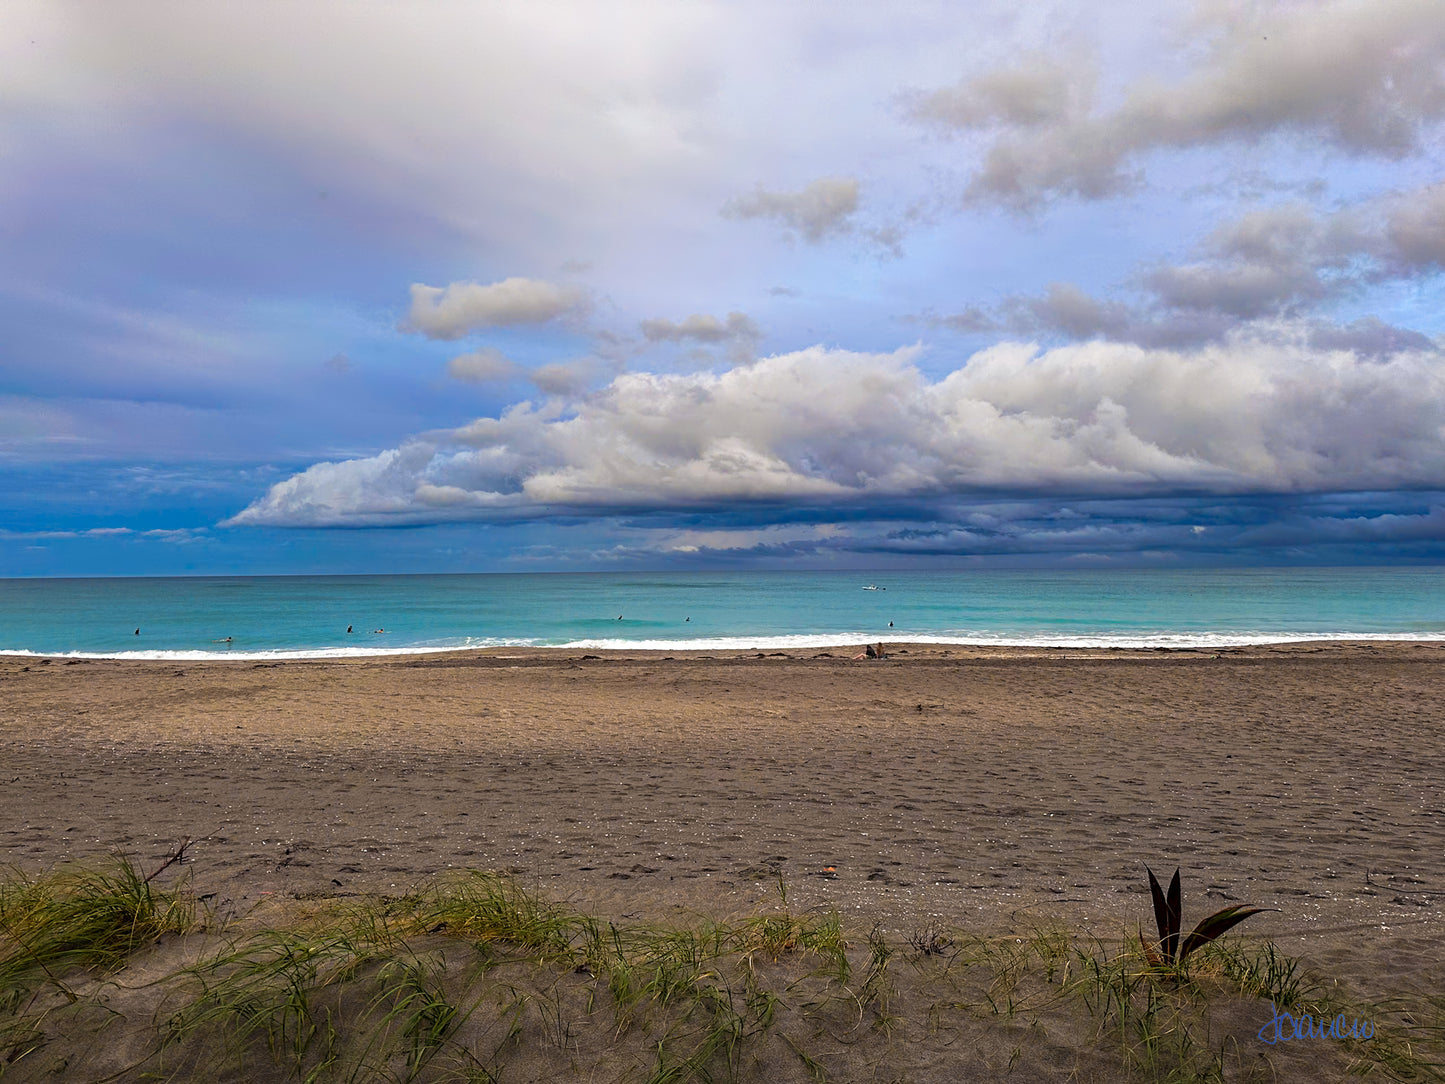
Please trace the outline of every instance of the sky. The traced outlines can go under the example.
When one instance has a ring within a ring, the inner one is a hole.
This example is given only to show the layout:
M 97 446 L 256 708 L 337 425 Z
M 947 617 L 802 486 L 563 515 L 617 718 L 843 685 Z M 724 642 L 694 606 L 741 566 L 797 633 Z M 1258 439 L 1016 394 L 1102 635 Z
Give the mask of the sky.
M 0 12 L 0 576 L 793 568 L 1160 567 L 1437 563 L 1445 547 L 1445 0 L 888 3 L 336 3 L 6 2 Z

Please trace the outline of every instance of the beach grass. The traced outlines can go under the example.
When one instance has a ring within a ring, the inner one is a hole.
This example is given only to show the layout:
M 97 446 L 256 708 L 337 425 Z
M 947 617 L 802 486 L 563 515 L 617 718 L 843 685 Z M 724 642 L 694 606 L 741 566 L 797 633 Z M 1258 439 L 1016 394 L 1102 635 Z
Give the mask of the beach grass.
M 849 930 L 835 912 L 790 910 L 784 885 L 770 905 L 733 921 L 619 922 L 580 912 L 497 874 L 469 870 L 428 882 L 403 895 L 291 900 L 225 922 L 202 911 L 185 883 L 167 889 L 119 857 L 103 866 L 0 876 L 0 1077 L 5 1080 L 436 1081 L 823 1081 L 987 1078 L 1183 1081 L 1335 1078 L 1348 1074 L 1401 1081 L 1445 1080 L 1445 997 L 1361 1002 L 1265 940 L 1234 936 L 1213 941 L 1164 968 L 1143 936 L 1092 937 L 1061 927 L 1026 928 L 1005 936 L 931 927 L 915 931 Z M 1367 1020 L 1373 1035 L 1263 1043 L 1256 1030 L 1282 1011 L 1316 1021 Z
M 165 933 L 185 931 L 194 925 L 197 908 L 190 893 L 183 891 L 162 892 L 129 861 L 119 858 L 98 867 L 68 869 L 46 877 L 32 877 L 15 868 L 0 872 L 0 1011 L 13 1011 L 31 997 L 39 986 L 51 986 L 73 1004 L 79 997 L 60 976 L 81 972 L 105 971 L 119 967 L 137 947 Z

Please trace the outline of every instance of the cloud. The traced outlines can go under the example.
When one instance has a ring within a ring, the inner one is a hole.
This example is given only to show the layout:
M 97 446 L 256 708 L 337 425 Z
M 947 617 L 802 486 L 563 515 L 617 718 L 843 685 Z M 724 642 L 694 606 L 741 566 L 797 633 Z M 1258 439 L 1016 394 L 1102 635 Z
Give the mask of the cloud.
M 1259 338 L 1280 337 L 1273 328 L 1239 321 L 1215 312 L 1166 310 L 1157 304 L 1138 304 L 1098 299 L 1071 282 L 1051 282 L 1042 295 L 1010 297 L 988 310 L 974 304 L 949 315 L 926 314 L 916 318 L 930 326 L 943 327 L 966 334 L 1006 331 L 1023 336 L 1081 340 L 1099 338 L 1157 349 L 1196 348 L 1205 344 L 1222 342 L 1230 335 L 1250 334 Z
M 1438 0 L 1336 0 L 1323 4 L 1239 5 L 1219 0 L 1204 6 L 1198 28 L 1207 36 L 1202 62 L 1175 80 L 1139 79 L 1125 87 L 1113 107 L 1089 109 L 1096 65 L 1084 64 L 1069 73 L 1036 59 L 967 80 L 954 88 L 912 97 L 906 110 L 914 120 L 956 131 L 986 130 L 994 137 L 967 191 L 975 199 L 1026 208 L 1057 194 L 1099 199 L 1125 192 L 1137 178 L 1130 167 L 1148 151 L 1256 141 L 1280 133 L 1311 135 L 1348 153 L 1396 159 L 1420 150 L 1425 128 L 1445 116 L 1445 70 L 1439 62 L 1445 36 Z
M 656 567 L 746 567 L 760 563 L 808 567 L 855 567 L 863 555 L 871 567 L 917 567 L 920 560 L 952 559 L 968 567 L 1032 566 L 1087 561 L 1114 565 L 1183 567 L 1227 563 L 1341 563 L 1437 560 L 1445 553 L 1445 493 L 1432 492 L 1256 496 L 1229 500 L 1188 496 L 1077 500 L 972 500 L 936 509 L 936 519 L 894 516 L 825 523 L 804 518 L 761 525 L 716 519 L 706 526 L 678 525 L 682 517 L 634 517 L 605 532 L 608 544 L 598 545 L 598 534 L 583 530 L 569 536 L 549 531 L 547 543 L 516 555 L 522 560 L 551 559 Z
M 724 320 L 705 314 L 693 314 L 678 322 L 662 319 L 650 319 L 642 321 L 640 327 L 645 340 L 650 344 L 667 343 L 691 343 L 701 347 L 722 345 L 727 347 L 727 355 L 736 364 L 752 359 L 763 336 L 761 330 L 755 322 L 744 313 L 733 311 Z
M 416 13 L 385 5 L 320 4 L 297 7 L 159 8 L 145 0 L 120 0 L 92 13 L 28 11 L 0 73 L 0 97 L 16 93 L 22 105 L 52 106 L 52 125 L 80 130 L 92 147 L 113 139 L 133 147 L 138 129 L 179 119 L 209 133 L 205 142 L 236 146 L 243 162 L 276 179 L 301 175 L 334 202 L 361 199 L 364 210 L 454 242 L 450 255 L 483 252 L 500 263 L 545 246 L 547 268 L 576 255 L 575 236 L 601 222 L 616 222 L 619 197 L 632 197 L 669 231 L 677 220 L 659 207 L 668 184 L 718 185 L 702 201 L 711 210 L 728 190 L 710 135 L 709 108 L 734 48 L 750 31 L 738 20 L 706 6 L 611 11 L 583 3 L 476 8 L 448 5 Z M 184 173 L 173 160 L 165 172 Z
M 1401 554 L 1438 552 L 1445 539 L 1445 507 L 1437 493 L 1422 502 L 1398 495 L 1369 494 L 1344 507 L 1332 507 L 1330 500 L 1313 497 L 1258 499 L 1232 504 L 1226 514 L 1202 499 L 1077 502 L 1061 508 L 1057 502 L 1034 502 L 997 509 L 997 514 L 978 515 L 976 523 L 936 523 L 850 533 L 822 544 L 835 550 L 902 557 L 1060 555 L 1101 555 L 1113 560 L 1151 554 L 1172 559 L 1220 556 L 1257 560 L 1289 547 L 1354 555 L 1393 546 Z
M 1255 208 L 1218 224 L 1185 262 L 1144 267 L 1134 278 L 1145 297 L 1136 303 L 1099 299 L 1070 282 L 1051 283 L 1042 296 L 1010 297 L 990 312 L 973 305 L 954 315 L 928 318 L 928 322 L 966 332 L 1007 328 L 1018 334 L 1060 334 L 1078 339 L 1100 337 L 1155 347 L 1179 347 L 1220 340 L 1260 321 L 1300 320 L 1329 303 L 1358 296 L 1380 283 L 1425 278 L 1445 267 L 1445 183 L 1372 199 L 1326 214 L 1298 202 Z M 1346 349 L 1374 355 L 1431 348 L 1432 340 L 1416 331 L 1390 326 L 1374 316 L 1345 325 L 1317 317 L 1309 320 L 1315 345 L 1322 349 Z M 1256 326 L 1255 334 L 1271 333 Z
M 414 510 L 426 507 L 428 483 L 421 477 L 436 455 L 436 446 L 420 441 L 369 458 L 316 464 L 305 471 L 274 485 L 262 501 L 255 503 L 224 524 L 342 525 L 351 520 L 368 523 L 423 521 L 428 517 L 417 517 Z
M 1092 96 L 1092 81 L 1085 66 L 1062 64 L 1050 57 L 1034 56 L 1013 68 L 996 70 L 962 81 L 954 87 L 904 95 L 904 112 L 913 120 L 949 129 L 987 128 L 996 125 L 1031 127 L 1058 123 L 1086 115 Z
M 539 365 L 529 370 L 518 364 L 496 348 L 487 347 L 450 359 L 447 369 L 448 375 L 459 380 L 476 383 L 525 379 L 546 395 L 572 397 L 582 394 L 596 380 L 601 368 L 596 359 L 588 358 Z
M 1392 270 L 1405 273 L 1445 269 L 1445 182 L 1418 190 L 1393 199 L 1385 204 L 1386 224 L 1379 246 Z
M 977 304 L 970 304 L 960 311 L 949 315 L 927 314 L 921 317 L 912 317 L 932 326 L 942 326 L 967 334 L 1000 331 L 1003 326 L 998 317 Z
M 90 538 L 107 538 L 136 534 L 132 529 L 123 527 L 65 530 L 67 529 L 51 530 L 19 531 L 0 529 L 0 536 L 7 539 L 32 540 Z
M 709 344 L 714 344 L 737 339 L 755 341 L 761 337 L 760 329 L 747 315 L 740 312 L 730 312 L 725 322 L 710 315 L 694 314 L 677 323 L 664 319 L 650 319 L 642 321 L 641 328 L 644 337 L 650 342 L 680 342 L 689 340 Z
M 209 528 L 148 529 L 140 530 L 127 527 L 94 527 L 96 528 L 36 530 L 22 531 L 0 528 L 0 539 L 15 540 L 109 539 L 129 537 L 161 539 L 167 541 L 191 541 L 197 536 L 208 532 Z
M 575 361 L 550 363 L 533 369 L 528 375 L 535 386 L 545 394 L 557 396 L 572 397 L 582 394 L 597 377 L 599 366 L 591 359 L 580 359 Z
M 1099 336 L 1119 340 L 1128 339 L 1126 332 L 1133 319 L 1128 307 L 1118 302 L 1101 302 L 1070 283 L 1052 283 L 1048 288 L 1044 297 L 1030 300 L 1023 303 L 1027 311 L 1040 325 L 1058 330 L 1079 339 Z
M 760 186 L 752 195 L 731 200 L 723 208 L 724 216 L 741 219 L 764 218 L 776 219 L 811 243 L 818 243 L 830 237 L 848 232 L 859 203 L 859 182 L 849 176 L 817 179 L 799 192 L 771 192 Z
M 1346 324 L 1318 321 L 1308 325 L 1309 345 L 1314 349 L 1325 351 L 1348 351 L 1364 357 L 1379 358 L 1406 351 L 1427 351 L 1439 348 L 1437 343 L 1419 332 L 1390 325 L 1374 317 L 1365 317 Z
M 1027 344 L 1005 343 L 975 355 L 961 368 L 933 382 L 915 366 L 916 348 L 874 355 L 815 348 L 763 359 L 719 374 L 624 373 L 571 409 L 526 405 L 365 459 L 317 465 L 281 483 L 230 521 L 234 524 L 330 526 L 688 511 L 780 523 L 811 507 L 818 518 L 877 515 L 886 508 L 925 508 L 982 494 L 1144 496 L 1182 492 L 1236 494 L 1435 487 L 1445 475 L 1445 370 L 1439 350 L 1398 354 L 1382 362 L 1342 351 L 1320 352 L 1299 341 L 1242 340 L 1185 352 L 1097 342 L 1040 352 Z
M 411 288 L 411 305 L 405 329 L 419 332 L 431 339 L 456 340 L 476 330 L 525 324 L 540 324 L 579 309 L 585 305 L 585 295 L 580 289 L 519 277 L 485 285 L 469 282 L 455 282 L 443 288 L 414 283 Z
M 1145 282 L 1166 308 L 1218 312 L 1247 319 L 1312 305 L 1356 285 L 1365 269 L 1357 264 L 1380 249 L 1380 239 L 1371 237 L 1358 211 L 1322 217 L 1305 205 L 1293 203 L 1251 211 L 1216 228 L 1203 246 L 1203 260 L 1184 265 L 1160 267 L 1144 275 Z
M 484 382 L 508 380 L 518 375 L 519 366 L 499 350 L 493 347 L 486 347 L 479 350 L 458 356 L 448 360 L 447 374 L 456 379 L 468 382 Z
M 1049 336 L 1061 334 L 1073 339 L 1103 338 L 1115 342 L 1135 344 L 1149 348 L 1185 349 L 1249 338 L 1259 342 L 1300 343 L 1319 353 L 1344 351 L 1366 358 L 1383 358 L 1396 353 L 1434 351 L 1440 345 L 1430 337 L 1415 330 L 1391 325 L 1373 316 L 1344 323 L 1328 318 L 1260 318 L 1246 323 L 1217 310 L 1173 310 L 1161 307 L 1132 307 L 1124 303 L 1100 301 L 1071 284 L 1054 283 L 1041 298 L 1013 298 L 1002 307 L 999 323 L 1018 333 Z M 965 316 L 934 318 L 932 323 L 970 331 Z

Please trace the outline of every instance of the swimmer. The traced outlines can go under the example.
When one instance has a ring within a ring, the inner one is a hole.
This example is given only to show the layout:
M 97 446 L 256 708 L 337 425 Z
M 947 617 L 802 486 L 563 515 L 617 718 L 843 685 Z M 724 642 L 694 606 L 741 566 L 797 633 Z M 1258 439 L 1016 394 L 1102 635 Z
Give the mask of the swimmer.
M 384 628 L 378 628 L 373 630 L 373 634 L 380 634 L 385 632 Z
M 353 630 L 353 629 L 352 625 L 348 625 L 347 630 L 346 629 L 347 634 L 352 634 Z
M 232 637 L 227 636 L 229 637 L 216 639 L 211 642 L 217 643 L 232 643 Z
M 134 635 L 139 636 L 141 631 L 138 627 L 137 629 L 135 629 Z

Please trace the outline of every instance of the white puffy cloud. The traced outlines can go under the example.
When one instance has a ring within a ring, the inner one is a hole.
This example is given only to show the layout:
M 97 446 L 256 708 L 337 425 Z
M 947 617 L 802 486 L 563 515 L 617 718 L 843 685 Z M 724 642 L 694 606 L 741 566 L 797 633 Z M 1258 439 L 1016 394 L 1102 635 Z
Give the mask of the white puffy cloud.
M 580 289 L 519 277 L 511 277 L 495 283 L 454 282 L 443 288 L 419 284 L 412 284 L 407 329 L 418 331 L 431 339 L 454 340 L 481 329 L 543 323 L 582 307 L 587 299 Z
M 1198 26 L 1208 42 L 1200 62 L 1177 79 L 1141 78 L 1129 83 L 1111 107 L 1088 110 L 1096 65 L 1078 64 L 1071 75 L 1034 59 L 965 80 L 956 87 L 914 97 L 908 110 L 916 120 L 957 130 L 990 130 L 995 136 L 969 188 L 973 198 L 1027 207 L 1055 193 L 1101 198 L 1117 194 L 1134 182 L 1129 165 L 1147 151 L 1253 141 L 1281 132 L 1307 134 L 1350 153 L 1397 158 L 1420 149 L 1425 128 L 1445 117 L 1445 15 L 1438 0 L 1337 0 L 1316 4 L 1237 5 L 1220 0 L 1202 7 Z
M 1244 340 L 1183 352 L 1097 342 L 1046 351 L 1011 342 L 984 351 L 936 382 L 915 367 L 915 348 L 879 355 L 814 348 L 760 360 L 719 374 L 625 373 L 569 410 L 556 402 L 540 410 L 528 404 L 366 459 L 318 465 L 279 484 L 230 522 L 237 524 L 328 525 L 428 522 L 457 518 L 573 516 L 690 509 L 786 518 L 798 505 L 864 511 L 898 502 L 937 502 L 983 493 L 1125 495 L 1363 490 L 1445 485 L 1445 360 L 1438 351 L 1405 352 L 1382 361 L 1311 349 L 1303 332 L 1296 339 Z
M 239 524 L 342 524 L 354 519 L 363 522 L 409 521 L 426 518 L 414 515 L 426 502 L 424 474 L 436 453 L 436 447 L 424 442 L 414 442 L 369 458 L 317 464 L 273 486 L 267 496 L 228 522 Z
M 814 180 L 802 190 L 794 192 L 773 192 L 760 187 L 751 195 L 730 200 L 723 208 L 724 215 L 735 218 L 771 218 L 776 219 L 811 243 L 818 243 L 832 236 L 847 232 L 859 203 L 859 184 L 856 179 L 847 177 L 832 177 Z

